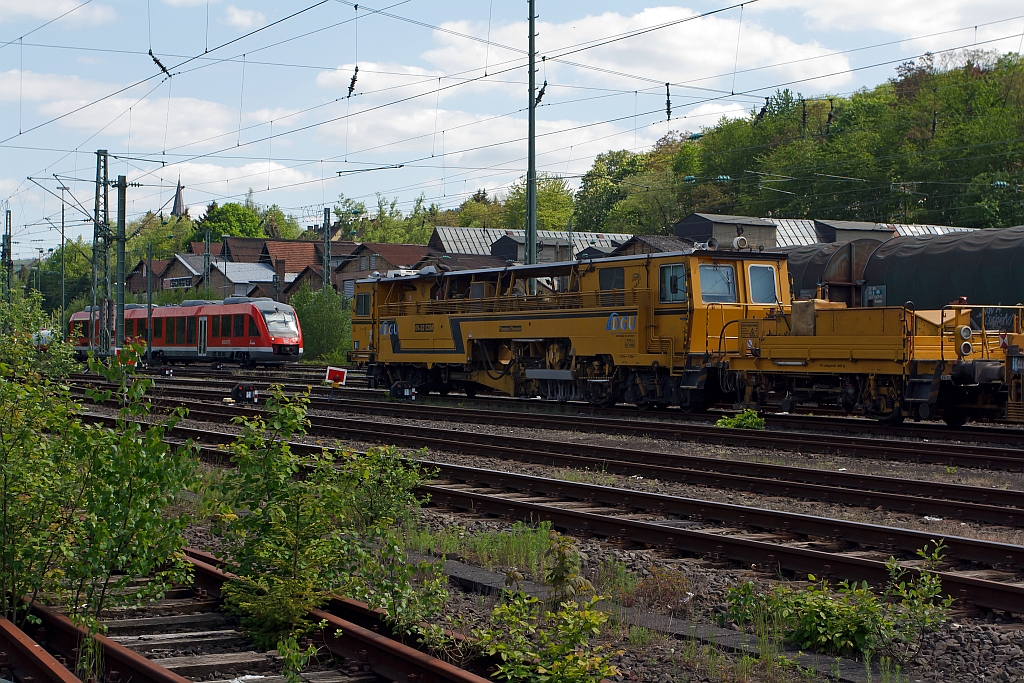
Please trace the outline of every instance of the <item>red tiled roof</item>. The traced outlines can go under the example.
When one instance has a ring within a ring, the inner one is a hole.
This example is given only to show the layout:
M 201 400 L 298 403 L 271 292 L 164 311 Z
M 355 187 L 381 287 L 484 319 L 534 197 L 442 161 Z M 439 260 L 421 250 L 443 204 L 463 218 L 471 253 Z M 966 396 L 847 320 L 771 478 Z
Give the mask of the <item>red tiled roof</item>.
M 194 241 L 189 243 L 189 253 L 200 254 L 205 254 L 205 242 L 200 242 Z M 211 241 L 211 247 L 210 251 L 211 255 L 220 255 L 223 244 L 218 241 Z
M 354 251 L 353 255 L 365 252 L 369 254 L 377 254 L 389 263 L 396 267 L 411 267 L 427 256 L 433 255 L 437 252 L 428 246 L 424 245 L 381 243 L 364 243 Z
M 266 241 L 265 250 L 273 263 L 284 258 L 287 272 L 298 272 L 306 267 L 321 263 L 323 258 L 319 243 L 310 241 L 284 242 Z
M 228 258 L 233 262 L 254 263 L 258 262 L 263 252 L 265 244 L 267 240 L 264 238 L 252 238 L 230 237 L 226 239 L 227 253 Z

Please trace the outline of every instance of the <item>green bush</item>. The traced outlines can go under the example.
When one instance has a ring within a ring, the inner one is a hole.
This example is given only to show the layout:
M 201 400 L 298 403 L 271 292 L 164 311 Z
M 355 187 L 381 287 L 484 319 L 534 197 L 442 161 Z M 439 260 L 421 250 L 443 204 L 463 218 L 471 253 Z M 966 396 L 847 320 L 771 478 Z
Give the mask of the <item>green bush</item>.
M 760 430 L 765 428 L 765 421 L 754 409 L 747 409 L 735 416 L 729 417 L 723 417 L 716 421 L 715 425 L 719 427 L 730 428 L 756 429 Z
M 303 283 L 299 290 L 289 301 L 298 316 L 303 336 L 304 356 L 307 360 L 325 362 L 335 366 L 345 363 L 345 352 L 351 348 L 351 312 L 345 298 L 331 287 L 314 292 L 310 290 L 307 284 Z
M 816 581 L 813 575 L 809 576 L 812 584 L 800 590 L 781 584 L 766 592 L 759 592 L 751 582 L 728 588 L 726 592 L 727 610 L 724 617 L 741 624 L 755 622 L 764 615 L 769 615 L 785 630 L 787 638 L 799 647 L 836 655 L 877 653 L 904 662 L 916 656 L 923 635 L 933 630 L 946 620 L 952 598 L 941 598 L 941 579 L 933 570 L 942 561 L 943 545 L 937 542 L 931 551 L 926 548 L 917 552 L 925 563 L 912 580 L 907 580 L 907 572 L 893 557 L 888 561 L 889 579 L 881 595 L 874 594 L 867 583 L 840 582 L 834 590 L 826 580 Z
M 543 614 L 543 622 L 539 618 L 541 602 L 521 592 L 506 592 L 505 599 L 492 610 L 489 625 L 474 632 L 488 655 L 500 657 L 501 661 L 492 677 L 498 680 L 535 683 L 596 683 L 604 678 L 618 675 L 618 669 L 609 662 L 613 654 L 606 646 L 593 646 L 590 641 L 608 620 L 608 615 L 597 609 L 596 604 L 606 596 L 596 596 L 582 603 L 563 602 L 557 612 L 548 611 Z

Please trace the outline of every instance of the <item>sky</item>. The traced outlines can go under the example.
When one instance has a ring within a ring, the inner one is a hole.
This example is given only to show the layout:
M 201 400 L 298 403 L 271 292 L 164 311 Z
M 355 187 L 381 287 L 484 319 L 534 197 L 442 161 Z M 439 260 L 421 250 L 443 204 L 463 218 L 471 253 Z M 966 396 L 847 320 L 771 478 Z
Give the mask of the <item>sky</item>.
M 180 181 L 193 218 L 201 217 L 208 202 L 240 201 L 251 188 L 256 203 L 278 205 L 307 227 L 343 194 L 375 208 L 379 192 L 407 212 L 420 195 L 444 208 L 457 206 L 475 192 L 502 193 L 526 172 L 528 3 L 524 0 L 378 0 L 371 5 L 337 0 L 0 0 L 0 207 L 12 211 L 15 259 L 60 245 L 61 193 L 65 200 L 65 234 L 90 238 L 97 148 L 110 150 L 110 176 L 126 175 L 129 221 L 150 211 L 169 213 L 175 186 Z M 670 5 L 628 0 L 536 0 L 537 85 L 547 82 L 537 113 L 538 169 L 577 183 L 596 155 L 613 148 L 643 151 L 669 132 L 696 132 L 726 116 L 743 116 L 781 87 L 809 97 L 846 94 L 886 81 L 899 63 L 931 51 L 939 64 L 966 48 L 1018 52 L 1024 39 L 1024 3 L 1014 0 L 758 0 L 741 4 L 695 0 Z M 667 82 L 672 112 L 666 116 Z

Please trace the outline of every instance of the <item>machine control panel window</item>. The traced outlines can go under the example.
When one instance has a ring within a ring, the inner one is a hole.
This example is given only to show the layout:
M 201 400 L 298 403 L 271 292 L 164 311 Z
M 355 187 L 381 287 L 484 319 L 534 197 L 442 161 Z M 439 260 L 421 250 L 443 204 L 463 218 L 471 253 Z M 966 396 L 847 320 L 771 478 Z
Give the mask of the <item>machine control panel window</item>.
M 768 265 L 749 265 L 749 281 L 751 302 L 757 304 L 774 304 L 778 303 L 776 284 L 776 270 L 774 266 Z
M 602 291 L 619 290 L 625 289 L 624 267 L 615 267 L 613 268 L 602 268 L 598 270 L 599 278 L 599 286 Z
M 356 308 L 355 312 L 356 316 L 370 316 L 370 293 L 361 293 L 356 296 Z
M 683 302 L 687 301 L 685 270 L 686 266 L 682 264 L 660 266 L 660 294 L 659 298 L 661 303 L 678 302 Z
M 732 265 L 719 264 L 701 264 L 699 268 L 701 295 L 704 302 L 709 303 L 733 303 L 737 302 L 735 271 Z

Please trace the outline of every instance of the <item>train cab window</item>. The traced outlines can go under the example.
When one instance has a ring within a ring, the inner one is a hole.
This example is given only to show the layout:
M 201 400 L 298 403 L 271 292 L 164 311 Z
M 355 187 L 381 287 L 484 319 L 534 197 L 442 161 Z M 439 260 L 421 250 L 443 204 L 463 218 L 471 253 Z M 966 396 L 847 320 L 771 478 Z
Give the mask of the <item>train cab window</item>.
M 602 291 L 619 290 L 625 289 L 624 268 L 620 267 L 614 268 L 602 268 L 598 270 L 599 278 L 599 286 Z
M 211 326 L 212 324 L 211 335 L 213 337 L 220 337 L 220 316 L 211 316 Z
M 614 267 L 612 268 L 602 268 L 598 270 L 600 291 L 609 293 L 600 295 L 600 306 L 622 306 L 625 302 L 625 296 L 624 291 L 625 287 L 624 268 L 620 267 Z
M 685 270 L 686 266 L 683 264 L 674 264 L 660 267 L 660 292 L 659 299 L 661 303 L 678 302 L 685 302 L 687 299 Z
M 186 344 L 192 344 L 196 343 L 196 336 L 197 318 L 193 317 L 188 317 L 186 320 Z
M 749 265 L 749 281 L 751 302 L 759 304 L 778 304 L 778 298 L 776 288 L 776 271 L 774 266 L 768 265 Z
M 245 316 L 242 314 L 235 314 L 233 322 L 233 337 L 245 337 L 245 332 L 244 328 L 245 324 Z
M 159 338 L 163 336 L 163 318 L 155 318 L 153 322 L 153 338 Z
M 186 321 L 185 317 L 175 318 L 176 335 L 175 333 L 176 343 L 181 344 L 185 343 L 186 327 Z
M 256 337 L 260 336 L 260 332 L 258 326 L 254 317 L 252 315 L 248 316 L 248 321 L 249 337 Z
M 370 316 L 370 293 L 360 293 L 356 295 L 355 316 Z
M 735 270 L 732 265 L 716 264 L 703 264 L 699 266 L 701 294 L 703 301 L 707 303 L 733 303 L 737 302 Z

